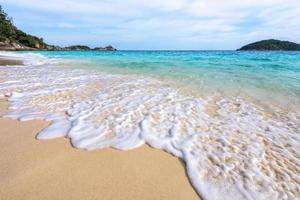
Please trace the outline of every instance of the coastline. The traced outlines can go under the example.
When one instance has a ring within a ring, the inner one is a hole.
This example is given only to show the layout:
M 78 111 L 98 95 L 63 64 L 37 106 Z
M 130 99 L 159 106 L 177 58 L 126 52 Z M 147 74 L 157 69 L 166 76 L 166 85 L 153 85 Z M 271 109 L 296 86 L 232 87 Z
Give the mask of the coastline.
M 186 177 L 184 166 L 179 159 L 163 151 L 155 149 L 145 145 L 137 149 L 126 151 L 120 151 L 109 148 L 90 151 L 79 150 L 71 147 L 68 139 L 40 140 L 35 139 L 36 133 L 46 127 L 50 123 L 40 120 L 35 120 L 23 122 L 6 118 L 0 118 L 0 132 L 1 136 L 0 143 L 1 147 L 0 160 L 0 193 L 1 199 L 99 199 L 170 199 L 174 200 L 187 199 L 195 200 L 199 198 Z M 0 98 L 0 114 L 2 115 L 8 111 L 8 104 L 7 99 Z
M 23 5 L 25 13 L 42 21 L 46 19 L 47 26 L 40 27 L 38 23 L 30 23 L 31 18 L 21 22 L 33 29 L 51 29 L 50 36 L 56 44 L 49 44 L 43 37 L 22 31 L 6 11 L 6 5 L 13 14 L 20 11 L 20 2 L 0 4 L 0 200 L 19 199 L 31 200 L 74 199 L 146 199 L 255 200 L 291 200 L 300 198 L 300 44 L 288 40 L 296 40 L 297 28 L 281 31 L 286 27 L 293 27 L 297 22 L 297 3 L 293 2 L 281 9 L 281 2 L 249 4 L 230 2 L 215 6 L 210 3 L 179 2 L 175 7 L 168 2 L 162 5 L 156 3 L 118 2 L 116 6 L 106 2 L 87 5 L 83 2 L 76 2 L 71 8 L 67 1 L 58 6 L 50 3 L 38 5 L 30 2 Z M 55 13 L 68 20 L 56 23 Z M 82 28 L 89 28 L 90 37 L 83 34 Z M 119 50 L 108 44 L 113 44 L 129 50 Z M 196 12 L 203 9 L 207 11 L 202 17 Z M 275 39 L 268 39 L 271 32 L 277 33 Z M 268 24 L 268 29 L 261 30 L 261 24 Z M 131 20 L 134 14 L 139 16 L 139 20 Z M 235 14 L 228 16 L 233 10 L 240 10 Z M 22 12 L 15 16 L 22 19 Z M 214 40 L 224 36 L 225 40 Z
M 96 152 L 105 152 L 115 158 L 119 156 L 108 152 L 107 147 L 125 150 L 134 149 L 131 153 L 148 147 L 134 148 L 146 143 L 155 148 L 164 150 L 182 159 L 186 164 L 186 172 L 183 177 L 189 178 L 190 182 L 201 197 L 208 199 L 243 199 L 247 196 L 257 196 L 257 199 L 263 199 L 267 196 L 276 199 L 283 199 L 288 196 L 296 199 L 299 195 L 296 186 L 298 182 L 298 176 L 294 173 L 299 171 L 297 149 L 298 137 L 292 134 L 297 133 L 300 129 L 297 119 L 300 119 L 297 110 L 290 112 L 274 106 L 274 112 L 268 113 L 261 103 L 257 103 L 242 97 L 242 94 L 220 95 L 221 99 L 213 97 L 201 98 L 194 96 L 185 95 L 164 84 L 155 78 L 122 74 L 106 73 L 100 68 L 88 70 L 64 62 L 64 56 L 61 61 L 50 59 L 61 55 L 55 52 L 49 56 L 27 54 L 28 58 L 23 55 L 19 59 L 23 58 L 27 67 L 9 66 L 1 67 L 1 96 L 9 96 L 10 104 L 15 111 L 6 115 L 14 119 L 24 120 L 43 119 L 53 122 L 48 128 L 40 132 L 43 128 L 33 131 L 32 140 L 39 131 L 38 139 L 46 139 L 67 136 L 73 146 L 80 149 L 103 149 Z M 166 172 L 147 176 L 149 166 L 157 166 L 155 163 L 144 165 L 145 158 L 154 157 L 159 163 L 167 159 L 157 159 L 156 155 L 137 153 L 142 157 L 142 161 L 125 158 L 132 164 L 142 166 L 146 171 L 141 173 L 136 177 L 146 177 L 146 181 L 157 177 L 170 180 L 170 176 L 178 176 L 178 172 L 168 168 L 174 163 L 166 163 L 167 171 L 173 171 L 165 177 Z M 127 173 L 133 168 L 136 174 L 136 167 L 129 167 L 110 186 L 103 186 L 102 181 L 107 179 L 102 177 L 83 191 L 89 191 L 97 185 L 106 188 L 105 192 L 99 194 L 102 198 L 107 189 L 118 188 L 119 180 L 124 184 L 128 184 Z M 72 162 L 74 166 L 85 163 L 85 156 L 72 161 L 63 156 L 67 163 L 61 162 L 57 159 L 51 160 L 51 164 L 64 166 Z M 92 162 L 87 171 L 93 171 L 88 177 L 93 177 L 103 165 L 94 170 L 93 166 L 103 162 L 99 159 L 96 163 Z M 68 185 L 73 185 L 74 180 L 66 176 L 71 170 L 73 166 L 62 174 L 57 175 L 59 181 L 61 177 L 69 179 Z M 114 179 L 126 163 L 113 164 L 118 170 L 108 180 Z M 153 62 L 164 53 L 154 56 L 142 56 Z M 140 181 L 128 191 L 135 190 L 145 181 Z M 247 54 L 240 57 L 242 62 L 248 62 Z M 165 193 L 155 189 L 160 192 L 156 199 L 170 199 L 160 196 Z M 264 80 L 270 80 L 253 75 L 252 81 L 256 82 L 257 78 Z M 80 188 L 88 183 L 80 182 L 74 188 Z M 78 54 L 88 60 L 93 55 Z M 153 193 L 148 196 L 142 196 L 138 199 L 153 198 Z M 86 165 L 80 167 L 79 172 L 87 170 Z M 291 183 L 289 188 L 277 183 Z M 122 154 L 121 159 L 129 153 L 116 151 Z M 172 183 L 180 184 L 184 178 L 179 181 L 173 180 Z M 109 165 L 106 175 L 113 171 Z M 157 182 L 159 188 L 166 188 L 161 183 Z M 50 159 L 47 154 L 44 160 L 43 164 Z M 48 178 L 38 184 L 49 183 Z M 135 199 L 132 195 L 124 196 L 128 199 Z M 194 58 L 195 54 L 188 53 L 188 57 Z M 72 68 L 61 68 L 61 64 L 68 66 Z M 273 62 L 277 62 L 276 55 L 273 55 Z M 8 54 L 14 57 L 18 58 L 18 54 Z M 10 123 L 5 120 L 3 127 Z M 30 147 L 21 151 L 26 153 Z M 175 56 L 166 56 L 168 60 Z M 203 56 L 207 53 L 196 53 Z M 13 140 L 4 143 L 15 143 Z M 63 189 L 67 186 L 59 184 Z M 180 160 L 175 158 L 177 165 Z M 110 199 L 114 197 L 109 196 L 104 198 Z M 284 74 L 280 73 L 284 77 L 290 78 Z M 51 167 L 44 173 L 49 173 Z M 239 89 L 238 84 L 233 87 Z M 192 199 L 187 196 L 183 199 Z M 295 55 L 290 61 L 296 59 Z M 223 88 L 211 88 L 218 90 Z M 81 175 L 80 180 L 85 179 Z M 114 57 L 115 62 L 119 60 Z

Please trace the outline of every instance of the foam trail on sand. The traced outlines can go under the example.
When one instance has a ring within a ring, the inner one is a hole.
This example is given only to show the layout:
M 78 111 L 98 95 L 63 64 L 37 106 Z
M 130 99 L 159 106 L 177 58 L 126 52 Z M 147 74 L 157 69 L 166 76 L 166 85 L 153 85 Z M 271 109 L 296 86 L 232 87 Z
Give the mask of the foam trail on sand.
M 39 64 L 29 64 L 25 66 L 0 66 L 0 80 L 6 80 L 0 83 L 0 95 L 9 97 L 12 111 L 5 116 L 20 120 L 43 119 L 53 122 L 49 126 L 37 135 L 37 139 L 47 139 L 59 137 L 68 137 L 76 148 L 91 149 L 111 147 L 123 150 L 128 150 L 147 143 L 154 147 L 167 151 L 185 161 L 189 178 L 200 195 L 205 199 L 211 200 L 252 199 L 300 199 L 300 115 L 298 110 L 288 111 L 274 106 L 272 113 L 267 112 L 261 106 L 241 97 L 227 97 L 217 98 L 210 96 L 201 98 L 182 94 L 175 89 L 167 86 L 162 82 L 156 79 L 133 75 L 117 75 L 105 73 L 98 70 L 66 68 L 58 67 L 46 59 L 40 57 Z M 25 55 L 29 63 L 35 63 L 37 56 Z M 208 111 L 212 105 L 215 109 L 214 114 Z

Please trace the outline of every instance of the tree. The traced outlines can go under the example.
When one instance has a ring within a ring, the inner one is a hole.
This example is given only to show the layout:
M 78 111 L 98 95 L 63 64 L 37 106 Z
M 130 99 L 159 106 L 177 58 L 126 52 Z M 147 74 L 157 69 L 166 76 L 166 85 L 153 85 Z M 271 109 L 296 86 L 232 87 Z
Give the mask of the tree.
M 0 4 L 0 42 L 4 42 L 10 44 L 16 43 L 22 45 L 26 47 L 37 48 L 43 48 L 47 46 L 48 45 L 43 42 L 43 38 L 39 38 L 26 33 L 20 30 L 15 26 L 13 24 L 13 20 L 12 18 L 7 16 L 7 15 Z

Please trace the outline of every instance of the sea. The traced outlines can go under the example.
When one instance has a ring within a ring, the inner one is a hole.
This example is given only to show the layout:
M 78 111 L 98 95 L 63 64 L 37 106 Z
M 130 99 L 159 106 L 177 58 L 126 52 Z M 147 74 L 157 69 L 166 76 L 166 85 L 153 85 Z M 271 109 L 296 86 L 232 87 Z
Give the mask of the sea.
M 24 60 L 24 66 L 0 66 L 0 96 L 9 98 L 11 111 L 4 116 L 23 121 L 37 119 L 51 121 L 51 125 L 38 133 L 37 139 L 50 139 L 60 137 L 68 137 L 74 147 L 89 150 L 111 147 L 120 150 L 129 150 L 147 144 L 154 148 L 161 149 L 181 159 L 185 164 L 187 175 L 191 183 L 201 198 L 205 200 L 270 200 L 293 200 L 300 199 L 300 52 L 269 51 L 87 51 L 24 51 L 20 52 L 0 52 L 0 56 L 8 56 Z

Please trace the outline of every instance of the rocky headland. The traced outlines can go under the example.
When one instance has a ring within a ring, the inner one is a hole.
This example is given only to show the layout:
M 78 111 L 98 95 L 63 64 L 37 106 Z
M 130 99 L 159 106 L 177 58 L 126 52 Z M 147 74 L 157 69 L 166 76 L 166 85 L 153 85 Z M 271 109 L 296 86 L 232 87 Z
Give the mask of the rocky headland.
M 118 50 L 111 46 L 91 48 L 87 46 L 81 45 L 75 45 L 66 47 L 62 47 L 54 45 L 50 45 L 44 42 L 43 38 L 40 38 L 26 33 L 19 29 L 13 24 L 12 19 L 13 18 L 8 17 L 8 16 L 2 8 L 0 5 L 0 50 L 8 50 L 12 51 L 21 50 L 84 50 L 107 51 L 114 51 Z

